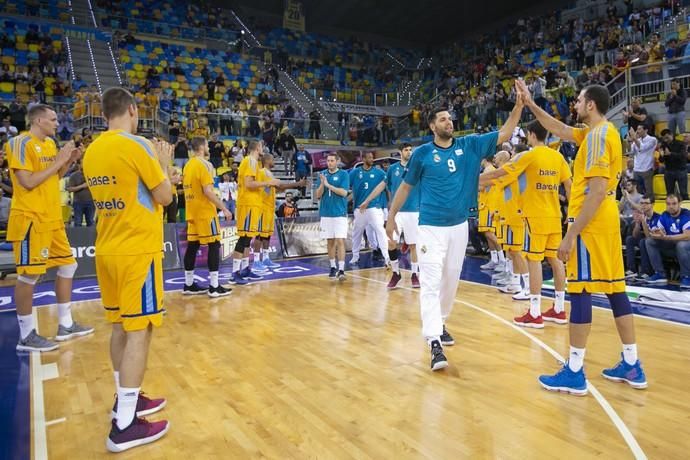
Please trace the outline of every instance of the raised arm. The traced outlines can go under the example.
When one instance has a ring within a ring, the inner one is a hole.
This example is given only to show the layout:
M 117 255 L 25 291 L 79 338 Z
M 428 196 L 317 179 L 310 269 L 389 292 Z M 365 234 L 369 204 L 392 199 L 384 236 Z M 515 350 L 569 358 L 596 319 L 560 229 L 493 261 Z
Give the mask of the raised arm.
M 509 117 L 500 129 L 497 141 L 497 145 L 500 145 L 504 142 L 510 139 L 512 135 L 515 128 L 520 120 L 521 116 L 524 106 L 524 100 L 521 96 L 519 92 L 517 92 L 516 102 L 511 112 Z
M 523 80 L 516 80 L 516 87 L 521 95 L 524 104 L 535 116 L 540 123 L 551 133 L 563 140 L 570 141 L 575 141 L 573 130 L 573 128 L 557 120 L 542 109 L 535 103 L 530 94 L 529 90 Z

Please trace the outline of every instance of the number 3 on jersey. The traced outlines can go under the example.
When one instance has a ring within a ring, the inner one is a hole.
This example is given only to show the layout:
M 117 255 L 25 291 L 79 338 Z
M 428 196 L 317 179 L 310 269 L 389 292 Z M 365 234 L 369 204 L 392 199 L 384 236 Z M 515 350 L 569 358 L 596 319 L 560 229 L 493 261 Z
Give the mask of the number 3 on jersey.
M 364 184 L 364 189 L 367 190 L 368 190 L 369 186 L 369 184 L 370 183 L 366 182 Z
M 449 171 L 452 173 L 456 171 L 456 166 L 454 160 L 451 158 L 447 160 L 447 162 Z

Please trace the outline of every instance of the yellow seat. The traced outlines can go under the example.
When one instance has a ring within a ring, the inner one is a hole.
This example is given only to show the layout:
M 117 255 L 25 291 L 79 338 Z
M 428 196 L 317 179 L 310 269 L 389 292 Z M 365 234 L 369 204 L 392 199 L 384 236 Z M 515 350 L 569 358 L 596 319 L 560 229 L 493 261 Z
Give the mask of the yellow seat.
M 665 197 L 667 194 L 666 188 L 664 180 L 664 174 L 656 174 L 653 179 L 653 189 L 655 197 Z
M 135 50 L 138 52 L 144 52 L 145 50 L 145 46 L 140 44 L 135 46 Z
M 135 71 L 142 71 L 143 69 L 143 65 L 139 63 L 135 63 L 133 67 Z
M 2 56 L 0 59 L 0 63 L 9 65 L 14 64 L 15 60 L 14 56 Z
M 126 55 L 122 55 L 121 58 L 120 58 L 123 63 L 129 63 L 131 60 L 130 56 L 125 54 Z
M 0 92 L 5 93 L 14 93 L 15 89 L 15 87 L 14 83 L 10 82 L 1 82 L 0 85 Z
M 654 203 L 653 208 L 654 212 L 661 214 L 662 213 L 666 210 L 666 205 L 665 200 L 656 200 Z
M 180 82 L 176 81 L 172 81 L 174 82 L 170 82 L 170 88 L 176 90 L 180 89 Z

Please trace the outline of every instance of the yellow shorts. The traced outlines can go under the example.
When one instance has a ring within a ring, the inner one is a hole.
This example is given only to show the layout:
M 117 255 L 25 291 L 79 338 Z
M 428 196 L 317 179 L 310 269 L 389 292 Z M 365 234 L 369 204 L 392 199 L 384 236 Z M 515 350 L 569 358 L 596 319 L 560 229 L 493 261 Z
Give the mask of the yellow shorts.
M 163 286 L 162 251 L 153 254 L 117 256 L 95 256 L 97 277 L 107 320 L 112 323 L 121 323 L 125 331 L 134 331 L 146 329 L 149 324 L 160 326 L 163 320 Z
M 273 234 L 275 225 L 275 208 L 264 208 L 261 221 L 261 230 L 259 236 L 264 237 L 264 238 L 269 237 Z
M 214 216 L 206 219 L 196 219 L 187 221 L 187 241 L 193 242 L 194 241 L 198 241 L 203 245 L 215 242 L 219 242 L 221 238 L 220 233 L 220 222 L 218 216 Z
M 263 208 L 261 206 L 243 205 L 238 205 L 236 212 L 236 222 L 238 234 L 239 236 L 254 237 L 258 236 L 262 231 Z
M 492 210 L 485 206 L 484 208 L 479 211 L 478 220 L 478 232 L 496 232 L 494 220 L 494 214 Z
M 46 273 L 47 269 L 54 267 L 76 263 L 66 233 L 64 226 L 61 222 L 38 222 L 30 216 L 19 214 L 12 214 L 8 224 L 7 241 L 12 241 L 17 275 L 41 275 Z
M 560 220 L 558 219 L 554 222 L 531 218 L 525 220 L 525 235 L 523 247 L 523 252 L 528 260 L 535 261 L 542 261 L 546 257 L 557 257 L 557 252 L 562 240 L 562 236 L 560 228 Z
M 625 284 L 621 237 L 619 232 L 611 232 L 607 233 L 583 233 L 579 235 L 566 265 L 566 271 L 568 282 L 568 293 L 579 293 L 583 292 L 608 294 L 612 293 L 625 292 Z
M 498 218 L 498 220 L 496 220 L 496 216 L 494 216 L 493 221 L 496 225 L 495 227 L 498 244 L 502 246 L 505 242 L 505 238 L 506 230 L 505 221 L 502 219 Z
M 506 225 L 504 233 L 504 241 L 502 245 L 504 250 L 508 250 L 520 252 L 521 251 L 524 243 L 525 231 L 524 225 Z

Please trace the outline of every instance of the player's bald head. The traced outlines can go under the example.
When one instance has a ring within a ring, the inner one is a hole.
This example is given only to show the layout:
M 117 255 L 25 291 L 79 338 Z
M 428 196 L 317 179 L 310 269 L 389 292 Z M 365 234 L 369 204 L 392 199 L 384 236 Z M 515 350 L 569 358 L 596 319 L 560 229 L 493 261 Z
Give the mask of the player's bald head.
M 505 163 L 510 160 L 510 156 L 511 156 L 509 152 L 505 150 L 500 150 L 494 157 L 494 163 L 499 166 Z

